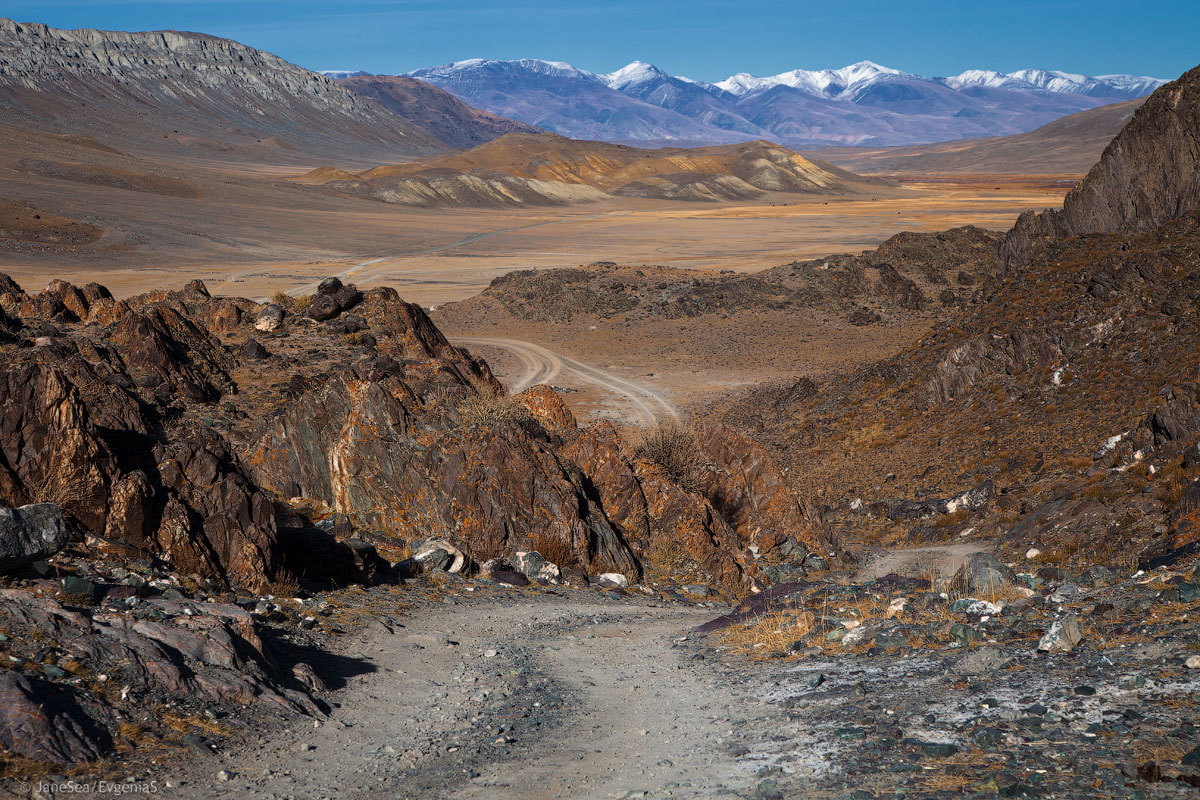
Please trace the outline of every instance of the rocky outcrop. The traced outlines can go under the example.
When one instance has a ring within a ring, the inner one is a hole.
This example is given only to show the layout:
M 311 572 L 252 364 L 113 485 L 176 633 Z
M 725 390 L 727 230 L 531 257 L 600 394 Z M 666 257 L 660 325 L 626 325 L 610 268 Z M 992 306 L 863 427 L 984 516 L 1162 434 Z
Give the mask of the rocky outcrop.
M 1005 239 L 1001 252 L 1001 263 L 1007 271 L 1029 265 L 1035 247 L 1046 241 L 1096 233 L 1128 234 L 1149 231 L 1200 206 L 1200 66 L 1156 90 L 1111 143 L 1083 181 L 1068 194 L 1061 210 L 1023 213 Z
M 321 713 L 305 687 L 264 644 L 262 630 L 249 611 L 227 604 L 148 599 L 131 608 L 124 604 L 96 609 L 68 607 L 31 591 L 0 589 L 0 623 L 13 638 L 8 647 L 8 665 L 0 670 L 0 751 L 42 762 L 67 765 L 98 759 L 113 745 L 112 731 L 140 709 L 167 703 L 179 709 L 255 705 L 288 715 Z M 89 674 L 107 677 L 71 687 L 63 679 L 84 664 Z M 29 660 L 35 640 L 55 643 L 40 664 Z M 57 678 L 53 682 L 19 671 L 24 667 Z M 121 689 L 105 693 L 108 684 Z
M 0 508 L 0 573 L 8 572 L 38 560 L 47 558 L 61 551 L 70 540 L 70 530 L 63 518 L 61 510 L 53 504 L 43 503 L 16 508 Z
M 290 147 L 325 153 L 344 152 L 347 147 L 380 157 L 387 153 L 434 153 L 446 147 L 417 126 L 374 101 L 349 91 L 330 80 L 263 51 L 212 36 L 174 31 L 134 32 L 59 29 L 0 18 L 0 95 L 8 106 L 25 113 L 71 108 L 73 120 L 124 138 L 139 133 L 127 129 L 124 114 L 137 114 L 148 123 L 141 128 L 160 139 L 186 129 L 189 134 L 254 144 L 274 138 Z

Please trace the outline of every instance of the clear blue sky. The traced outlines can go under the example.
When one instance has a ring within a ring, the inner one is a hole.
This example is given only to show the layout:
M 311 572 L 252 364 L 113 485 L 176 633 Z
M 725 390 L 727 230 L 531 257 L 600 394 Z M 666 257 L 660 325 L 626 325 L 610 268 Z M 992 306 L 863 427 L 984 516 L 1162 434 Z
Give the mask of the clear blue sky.
M 229 37 L 313 69 L 350 68 L 392 74 L 470 57 L 507 58 L 532 57 L 566 61 L 593 71 L 610 71 L 636 59 L 649 61 L 670 72 L 704 80 L 718 80 L 740 70 L 764 76 L 793 68 L 839 67 L 862 59 L 921 74 L 950 75 L 971 67 L 1011 70 L 1024 67 L 1047 67 L 1091 74 L 1122 72 L 1172 78 L 1200 62 L 1200 0 L 1149 2 L 1097 0 L 995 0 L 981 4 L 975 0 L 853 0 L 849 2 L 670 0 L 597 0 L 593 3 L 569 3 L 550 0 L 391 0 L 127 0 L 118 3 L 95 0 L 4 0 L 0 15 L 62 27 L 89 27 L 124 30 L 181 29 Z

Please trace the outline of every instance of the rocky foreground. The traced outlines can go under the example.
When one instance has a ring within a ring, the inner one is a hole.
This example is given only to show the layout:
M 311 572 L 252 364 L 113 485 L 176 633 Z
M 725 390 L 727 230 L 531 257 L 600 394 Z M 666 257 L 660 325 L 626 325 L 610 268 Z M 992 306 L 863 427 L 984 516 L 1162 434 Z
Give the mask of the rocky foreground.
M 168 693 L 160 681 L 177 677 L 169 660 L 154 663 L 140 684 L 127 663 L 99 662 L 125 735 L 138 731 L 137 747 L 122 746 L 123 757 L 7 781 L 12 796 L 66 796 L 43 788 L 106 780 L 128 786 L 153 786 L 176 797 L 338 797 L 349 791 L 368 798 L 487 797 L 503 796 L 824 798 L 945 797 L 1191 797 L 1200 781 L 1200 740 L 1195 706 L 1200 688 L 1200 577 L 1192 568 L 1119 576 L 1099 567 L 1080 575 L 1028 564 L 1013 569 L 977 552 L 950 578 L 937 583 L 893 573 L 870 580 L 845 572 L 777 585 L 733 608 L 658 585 L 580 589 L 426 571 L 403 586 L 376 586 L 222 605 L 185 589 L 140 604 L 107 597 L 91 612 L 78 606 L 14 631 L 1 642 L 5 655 L 31 665 L 54 648 L 35 630 L 54 630 L 95 658 L 107 647 L 184 654 L 184 682 Z M 50 583 L 31 579 L 5 591 L 5 608 L 50 609 L 55 603 L 33 598 Z M 61 669 L 76 692 L 101 680 L 62 658 L 37 665 L 48 681 Z M 41 731 L 47 744 L 86 741 L 86 726 L 72 727 L 52 715 L 57 727 Z M 250 630 L 261 636 L 258 652 L 244 647 Z M 900 559 L 899 569 L 912 574 L 920 562 Z
M 665 429 L 640 444 L 626 442 L 610 424 L 581 429 L 559 397 L 543 385 L 510 399 L 484 362 L 448 342 L 420 309 L 386 288 L 365 292 L 330 278 L 313 297 L 267 304 L 211 296 L 201 283 L 117 301 L 98 284 L 77 287 L 57 280 L 35 294 L 0 276 L 0 592 L 0 641 L 9 657 L 0 670 L 0 741 L 5 773 L 18 777 L 183 742 L 239 705 L 282 718 L 316 714 L 325 679 L 311 667 L 324 646 L 307 638 L 326 606 L 311 605 L 312 593 L 354 586 L 395 586 L 430 571 L 475 576 L 506 585 L 626 586 L 650 578 L 681 596 L 737 599 L 771 581 L 765 566 L 801 575 L 826 569 L 842 556 L 815 510 L 800 501 L 761 446 L 718 425 L 693 432 Z M 296 596 L 295 619 L 280 610 Z

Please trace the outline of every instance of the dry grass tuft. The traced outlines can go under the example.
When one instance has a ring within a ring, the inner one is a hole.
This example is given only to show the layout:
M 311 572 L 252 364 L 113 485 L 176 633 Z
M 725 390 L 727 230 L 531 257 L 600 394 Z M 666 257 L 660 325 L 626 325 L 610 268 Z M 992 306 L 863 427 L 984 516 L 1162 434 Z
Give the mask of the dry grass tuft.
M 659 423 L 645 434 L 635 453 L 636 457 L 650 461 L 660 467 L 684 490 L 692 492 L 698 491 L 701 485 L 702 471 L 707 463 L 698 445 L 694 431 L 673 421 Z
M 300 589 L 300 585 L 299 578 L 289 571 L 283 570 L 277 576 L 275 581 L 270 584 L 268 593 L 277 597 L 286 598 L 295 597 L 298 593 Z
M 304 295 L 294 297 L 282 291 L 277 291 L 271 297 L 271 302 L 279 305 L 286 310 L 299 314 L 306 313 L 313 300 L 313 295 Z
M 467 427 L 486 426 L 516 422 L 527 416 L 527 412 L 502 391 L 486 387 L 468 396 L 457 406 L 463 425 Z
M 812 631 L 816 620 L 814 615 L 806 611 L 784 611 L 768 613 L 742 625 L 734 625 L 721 632 L 722 641 L 733 650 L 753 657 L 768 658 L 786 651 L 789 645 Z
M 531 549 L 536 552 L 548 561 L 559 566 L 560 568 L 569 567 L 573 568 L 578 567 L 579 561 L 571 544 L 563 539 L 547 533 L 531 536 Z

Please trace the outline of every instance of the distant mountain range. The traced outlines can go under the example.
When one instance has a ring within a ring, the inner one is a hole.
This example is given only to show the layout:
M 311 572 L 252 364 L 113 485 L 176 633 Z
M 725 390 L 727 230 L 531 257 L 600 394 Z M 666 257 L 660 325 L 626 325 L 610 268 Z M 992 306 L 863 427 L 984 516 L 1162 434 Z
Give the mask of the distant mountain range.
M 1030 69 L 1009 73 L 972 69 L 952 77 L 925 77 L 863 61 L 840 69 L 794 70 L 766 78 L 740 73 L 714 84 L 671 75 L 650 64 L 638 61 L 609 74 L 592 73 L 566 63 L 527 59 L 507 61 L 473 59 L 409 72 L 407 76 L 441 87 L 473 106 L 571 137 L 633 143 L 721 143 L 763 138 L 791 145 L 901 145 L 1023 133 L 1072 113 L 1149 94 L 1165 80 L 1125 75 L 1088 76 L 1049 70 Z

